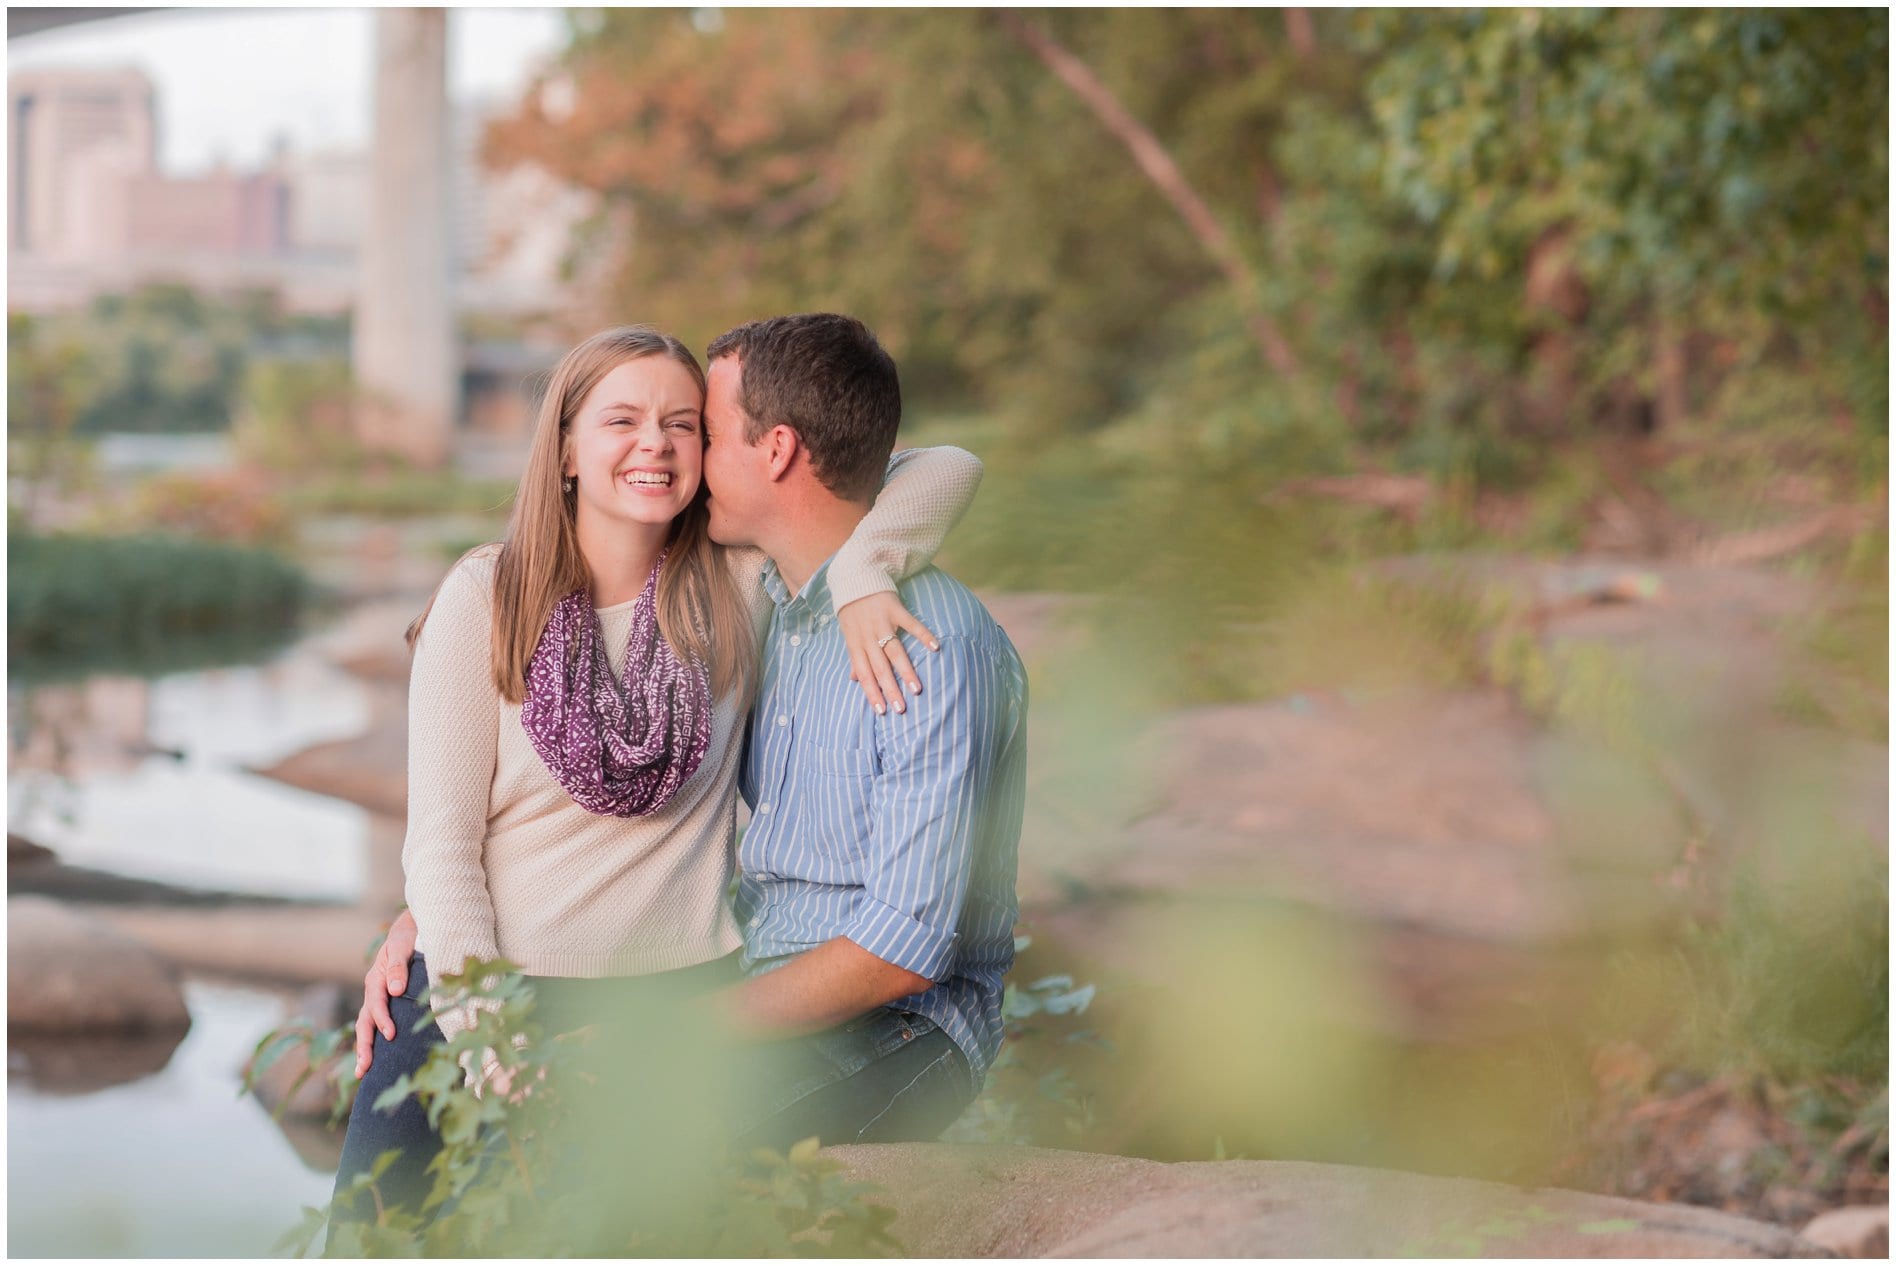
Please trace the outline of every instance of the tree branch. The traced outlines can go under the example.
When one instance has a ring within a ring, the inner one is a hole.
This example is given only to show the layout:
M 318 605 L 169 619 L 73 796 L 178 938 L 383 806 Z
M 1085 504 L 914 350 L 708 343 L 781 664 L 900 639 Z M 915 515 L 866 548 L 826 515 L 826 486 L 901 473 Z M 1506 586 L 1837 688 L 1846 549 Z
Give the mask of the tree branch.
M 1313 21 L 1309 9 L 1302 7 L 1289 7 L 1282 10 L 1287 34 L 1294 49 L 1302 57 L 1308 58 L 1316 52 L 1316 40 Z
M 1101 124 L 1125 147 L 1143 172 L 1169 202 L 1238 293 L 1247 313 L 1247 324 L 1265 359 L 1280 373 L 1288 377 L 1299 373 L 1298 361 L 1289 344 L 1259 302 L 1257 280 L 1209 208 L 1150 130 L 1136 120 L 1106 85 L 1084 63 L 1047 33 L 1010 10 L 995 10 L 999 22 L 1087 105 Z

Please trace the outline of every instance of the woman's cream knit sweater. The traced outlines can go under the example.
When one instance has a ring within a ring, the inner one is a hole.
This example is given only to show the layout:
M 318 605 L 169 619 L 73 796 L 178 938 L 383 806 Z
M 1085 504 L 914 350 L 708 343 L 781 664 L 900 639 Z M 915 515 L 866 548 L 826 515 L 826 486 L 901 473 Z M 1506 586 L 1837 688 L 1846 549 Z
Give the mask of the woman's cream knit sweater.
M 660 811 L 635 818 L 596 816 L 577 806 L 546 768 L 522 728 L 519 705 L 501 699 L 490 676 L 492 593 L 496 551 L 487 549 L 464 560 L 447 576 L 416 644 L 409 691 L 408 820 L 403 855 L 406 889 L 432 985 L 471 957 L 509 959 L 530 975 L 585 977 L 647 974 L 704 963 L 737 949 L 742 940 L 725 900 L 732 871 L 737 776 L 745 721 L 728 698 L 715 707 L 711 744 L 698 770 Z M 982 470 L 977 459 L 955 448 L 897 453 L 877 504 L 830 564 L 830 584 L 837 606 L 882 590 L 927 564 L 971 500 Z M 768 616 L 769 602 L 758 580 L 764 557 L 755 550 L 731 550 L 725 556 L 760 625 Z M 612 669 L 622 670 L 634 602 L 597 610 Z M 450 1037 L 467 1026 L 468 1013 L 443 1009 L 436 1017 Z

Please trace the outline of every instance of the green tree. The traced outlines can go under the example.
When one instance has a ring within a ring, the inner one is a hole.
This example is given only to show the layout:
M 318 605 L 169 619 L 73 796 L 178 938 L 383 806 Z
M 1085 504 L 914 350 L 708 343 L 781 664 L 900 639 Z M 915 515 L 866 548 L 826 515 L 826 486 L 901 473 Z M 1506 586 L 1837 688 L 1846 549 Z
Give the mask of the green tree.
M 24 313 L 8 314 L 8 450 L 12 478 L 22 497 L 16 508 L 30 524 L 36 520 L 46 497 L 84 474 L 87 453 L 73 434 L 90 392 L 93 370 L 89 347 L 77 337 Z

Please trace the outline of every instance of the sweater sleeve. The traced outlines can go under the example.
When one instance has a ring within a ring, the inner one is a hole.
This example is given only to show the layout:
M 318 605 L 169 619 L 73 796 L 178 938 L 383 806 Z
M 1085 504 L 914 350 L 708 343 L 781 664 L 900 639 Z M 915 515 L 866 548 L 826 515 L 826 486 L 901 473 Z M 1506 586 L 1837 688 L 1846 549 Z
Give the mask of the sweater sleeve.
M 833 603 L 838 608 L 870 594 L 895 590 L 897 582 L 929 566 L 948 534 L 970 506 L 983 474 L 982 463 L 972 454 L 953 446 L 904 450 L 892 456 L 878 500 L 829 564 L 828 583 Z
M 418 925 L 418 948 L 425 954 L 431 985 L 438 985 L 444 973 L 458 973 L 469 955 L 487 960 L 498 956 L 494 911 L 485 876 L 483 853 L 498 746 L 499 698 L 491 677 L 492 559 L 478 556 L 457 566 L 443 583 L 415 646 L 409 689 L 408 816 L 403 855 L 406 897 Z M 436 1019 L 449 1038 L 471 1026 L 472 1016 L 440 1011 Z

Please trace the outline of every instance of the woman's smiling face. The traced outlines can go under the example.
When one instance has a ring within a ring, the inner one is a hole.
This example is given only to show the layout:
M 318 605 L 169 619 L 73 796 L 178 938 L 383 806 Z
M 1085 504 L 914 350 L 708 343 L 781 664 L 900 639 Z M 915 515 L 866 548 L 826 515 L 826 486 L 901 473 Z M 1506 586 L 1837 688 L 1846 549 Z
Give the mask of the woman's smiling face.
M 667 355 L 649 355 L 622 363 L 601 378 L 581 404 L 570 425 L 563 474 L 576 479 L 578 512 L 645 524 L 667 524 L 689 505 L 700 487 L 703 465 L 702 394 L 690 370 Z

